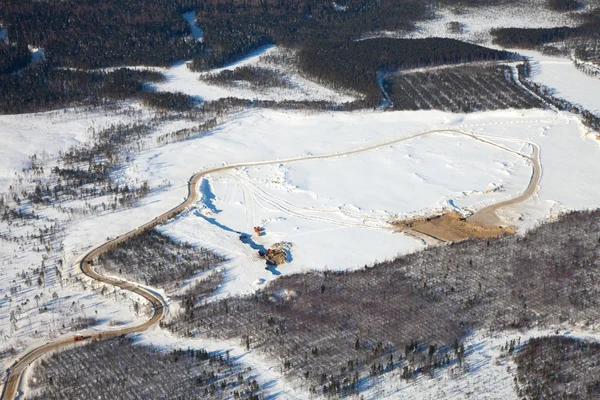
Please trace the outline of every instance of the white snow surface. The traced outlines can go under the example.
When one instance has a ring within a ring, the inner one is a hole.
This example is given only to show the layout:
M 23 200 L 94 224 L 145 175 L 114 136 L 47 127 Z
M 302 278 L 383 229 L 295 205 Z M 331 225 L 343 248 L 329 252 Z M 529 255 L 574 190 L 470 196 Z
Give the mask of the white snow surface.
M 600 149 L 596 140 L 586 136 L 577 120 L 569 114 L 559 114 L 549 111 L 502 111 L 460 115 L 437 112 L 370 112 L 303 115 L 299 113 L 262 110 L 243 112 L 202 138 L 172 144 L 140 154 L 124 173 L 132 179 L 149 180 L 151 184 L 167 179 L 175 185 L 157 198 L 149 198 L 146 206 L 111 217 L 107 234 L 116 234 L 127 225 L 131 229 L 154 215 L 179 203 L 186 194 L 187 180 L 194 172 L 229 164 L 257 161 L 274 161 L 269 165 L 239 168 L 207 177 L 200 186 L 204 198 L 194 208 L 162 227 L 163 233 L 183 241 L 213 249 L 226 257 L 226 279 L 218 296 L 248 293 L 277 276 L 312 269 L 354 269 L 422 248 L 422 243 L 408 236 L 390 231 L 388 223 L 392 218 L 452 209 L 467 213 L 491 203 L 516 196 L 528 185 L 532 170 L 523 157 L 464 136 L 452 133 L 434 133 L 354 155 L 288 163 L 279 160 L 299 156 L 332 154 L 366 147 L 437 128 L 457 128 L 516 151 L 531 154 L 530 142 L 540 145 L 543 174 L 537 194 L 524 204 L 502 210 L 503 217 L 525 230 L 560 212 L 600 206 L 600 191 L 595 177 Z M 266 270 L 256 251 L 282 241 L 292 243 L 291 258 L 287 264 Z M 252 234 L 252 228 L 258 225 L 265 227 L 266 235 L 252 238 L 251 245 L 238 240 L 240 233 Z M 90 219 L 82 224 L 91 227 L 100 223 Z
M 572 26 L 579 23 L 568 13 L 561 13 L 547 9 L 544 0 L 526 0 L 506 4 L 488 5 L 477 7 L 456 7 L 435 9 L 435 15 L 433 19 L 423 21 L 417 24 L 417 29 L 402 36 L 415 38 L 438 37 L 446 37 L 486 45 L 491 45 L 492 36 L 489 29 L 504 27 L 527 28 L 549 28 L 559 26 Z M 460 23 L 463 29 L 460 33 L 449 32 L 446 24 L 453 21 Z M 392 32 L 382 32 L 375 36 L 399 36 L 399 34 Z
M 111 111 L 96 109 L 72 108 L 41 113 L 10 115 L 0 115 L 0 139 L 2 143 L 0 147 L 0 192 L 7 192 L 9 186 L 14 178 L 15 171 L 21 172 L 23 168 L 29 168 L 31 155 L 36 154 L 39 160 L 47 160 L 61 152 L 91 139 L 93 129 L 100 130 L 113 124 L 130 122 L 139 117 L 139 113 L 127 105 L 123 105 L 119 110 Z
M 190 11 L 183 14 L 183 18 L 189 23 L 192 34 L 192 38 L 193 37 L 195 41 L 202 41 L 204 35 L 202 29 L 196 24 L 195 19 L 195 13 L 194 11 Z
M 180 92 L 209 101 L 229 97 L 260 100 L 293 100 L 297 101 L 306 100 L 317 101 L 321 100 L 339 103 L 355 100 L 355 96 L 339 93 L 322 85 L 316 83 L 291 70 L 282 70 L 286 75 L 291 85 L 291 88 L 266 88 L 258 91 L 244 86 L 230 87 L 212 85 L 200 78 L 205 75 L 211 73 L 217 73 L 223 70 L 231 70 L 244 66 L 258 66 L 273 69 L 273 65 L 267 65 L 261 57 L 276 53 L 281 50 L 276 46 L 265 46 L 230 65 L 201 73 L 191 71 L 188 67 L 189 62 L 180 62 L 167 69 L 155 68 L 163 73 L 167 78 L 165 82 L 158 83 L 152 86 L 159 91 Z
M 531 79 L 535 82 L 554 89 L 554 95 L 579 105 L 598 116 L 600 116 L 600 78 L 589 75 L 577 68 L 571 59 L 548 56 L 536 51 L 519 51 L 524 55 L 530 57 L 531 72 Z

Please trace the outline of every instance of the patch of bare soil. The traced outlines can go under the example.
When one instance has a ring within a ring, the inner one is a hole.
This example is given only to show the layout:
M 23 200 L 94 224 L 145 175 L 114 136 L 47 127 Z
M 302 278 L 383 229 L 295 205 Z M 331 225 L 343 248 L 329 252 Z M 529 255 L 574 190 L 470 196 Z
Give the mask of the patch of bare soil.
M 466 219 L 456 212 L 449 212 L 437 216 L 429 217 L 420 217 L 404 220 L 399 220 L 392 222 L 392 225 L 430 236 L 443 241 L 457 241 L 472 238 L 476 239 L 487 238 L 493 238 L 502 236 L 515 234 L 515 230 L 509 227 L 505 227 L 486 225 Z

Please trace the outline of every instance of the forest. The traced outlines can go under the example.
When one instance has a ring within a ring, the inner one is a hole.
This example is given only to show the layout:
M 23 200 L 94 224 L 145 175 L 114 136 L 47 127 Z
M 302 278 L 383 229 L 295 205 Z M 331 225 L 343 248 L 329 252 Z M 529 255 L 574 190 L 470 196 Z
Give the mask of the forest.
M 313 392 L 353 394 L 359 382 L 368 375 L 379 375 L 401 367 L 407 379 L 447 364 L 461 365 L 463 361 L 460 349 L 466 334 L 479 330 L 492 332 L 533 326 L 550 327 L 563 323 L 584 326 L 594 323 L 600 315 L 600 272 L 597 267 L 600 251 L 600 210 L 562 215 L 558 221 L 542 225 L 524 236 L 513 236 L 490 240 L 470 240 L 431 248 L 353 272 L 335 271 L 284 276 L 255 294 L 189 307 L 168 325 L 172 331 L 186 337 L 200 336 L 209 338 L 236 339 L 272 358 L 293 376 L 310 380 Z
M 18 74 L 10 74 L 0 75 L 0 85 L 2 92 L 0 99 L 0 113 L 19 113 L 32 112 L 71 105 L 83 104 L 95 106 L 103 104 L 107 101 L 122 100 L 140 95 L 144 90 L 144 82 L 158 82 L 163 80 L 164 76 L 160 73 L 147 70 L 133 70 L 124 68 L 109 72 L 92 72 L 64 69 L 55 69 L 47 63 L 43 62 L 36 65 L 25 68 Z
M 166 289 L 174 289 L 196 274 L 205 271 L 214 267 L 223 261 L 221 257 L 205 249 L 194 247 L 187 243 L 178 243 L 155 230 L 149 230 L 112 248 L 100 256 L 99 261 L 101 270 L 145 284 Z
M 600 344 L 580 339 L 560 336 L 531 338 L 518 352 L 515 358 L 517 365 L 517 390 L 520 398 L 528 400 L 541 399 L 553 399 L 592 400 L 600 397 L 600 364 L 598 360 L 600 353 Z
M 12 73 L 28 65 L 31 60 L 31 53 L 26 45 L 21 44 L 23 43 L 11 44 L 6 43 L 0 39 L 0 76 L 4 74 Z
M 511 108 L 515 109 L 544 108 L 543 103 L 518 85 L 514 81 L 510 67 L 504 65 L 472 66 L 468 65 L 440 69 L 426 72 L 407 72 L 390 76 L 383 79 L 383 86 L 392 104 L 392 109 L 403 110 L 436 109 L 451 112 L 470 112 Z
M 377 38 L 358 41 L 337 43 L 321 42 L 310 47 L 302 49 L 299 53 L 299 61 L 300 69 L 318 81 L 333 87 L 348 90 L 353 90 L 364 95 L 368 105 L 373 106 L 380 104 L 382 95 L 378 81 L 378 74 L 404 69 L 484 61 L 495 61 L 516 58 L 515 54 L 483 47 L 451 39 L 434 38 L 418 39 L 397 39 Z
M 210 353 L 203 349 L 168 350 L 138 345 L 130 338 L 119 338 L 108 341 L 93 342 L 55 353 L 36 362 L 29 384 L 30 392 L 25 398 L 29 400 L 54 400 L 109 399 L 146 399 L 150 398 L 173 399 L 237 399 L 260 400 L 265 397 L 251 370 L 236 363 L 228 352 L 218 353 Z
M 593 38 L 597 39 L 600 35 L 600 7 L 586 12 L 578 16 L 581 21 L 580 25 L 573 27 L 566 26 L 551 28 L 506 28 L 492 29 L 493 43 L 508 48 L 525 48 L 527 49 L 536 48 L 549 43 L 585 38 L 589 39 Z

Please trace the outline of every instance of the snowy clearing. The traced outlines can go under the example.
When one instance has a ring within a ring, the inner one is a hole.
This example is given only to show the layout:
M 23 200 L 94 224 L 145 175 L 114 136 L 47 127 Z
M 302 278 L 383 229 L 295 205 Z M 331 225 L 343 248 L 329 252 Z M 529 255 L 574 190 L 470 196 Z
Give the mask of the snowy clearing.
M 228 259 L 226 280 L 220 292 L 222 296 L 248 292 L 281 274 L 313 269 L 338 269 L 355 268 L 418 249 L 423 245 L 413 238 L 392 232 L 386 223 L 393 217 L 431 213 L 435 210 L 458 210 L 466 213 L 515 196 L 525 189 L 531 176 L 531 166 L 521 157 L 493 146 L 453 134 L 433 134 L 360 154 L 329 159 L 280 163 L 275 161 L 290 157 L 326 154 L 363 148 L 434 128 L 458 128 L 515 151 L 530 154 L 529 141 L 541 146 L 542 179 L 537 194 L 524 204 L 500 211 L 511 224 L 527 229 L 560 212 L 599 206 L 600 188 L 596 187 L 594 174 L 600 149 L 596 140 L 585 137 L 577 120 L 568 114 L 558 114 L 548 111 L 509 111 L 459 115 L 436 112 L 373 112 L 306 115 L 262 110 L 243 113 L 206 136 L 143 152 L 125 173 L 131 178 L 158 182 L 166 179 L 175 183 L 172 189 L 162 194 L 160 203 L 148 198 L 148 206 L 126 212 L 142 223 L 149 210 L 165 209 L 178 203 L 185 194 L 186 180 L 193 172 L 227 164 L 272 160 L 274 165 L 244 168 L 212 176 L 200 185 L 204 199 L 197 206 L 160 230 L 170 236 L 214 250 Z M 276 269 L 264 270 L 264 261 L 256 257 L 257 250 L 281 241 L 293 243 L 291 262 Z M 252 226 L 265 225 L 267 234 L 249 244 L 239 241 L 239 233 L 252 233 Z M 117 227 L 126 225 L 130 217 L 109 217 Z
M 244 66 L 254 66 L 280 70 L 272 65 L 265 62 L 263 56 L 275 55 L 281 50 L 275 46 L 265 46 L 230 65 L 201 73 L 191 71 L 188 67 L 189 62 L 178 63 L 167 69 L 157 69 L 164 73 L 167 78 L 165 82 L 159 83 L 152 86 L 158 91 L 181 92 L 192 96 L 196 96 L 206 101 L 216 100 L 221 98 L 232 97 L 261 100 L 274 100 L 278 101 L 289 100 L 300 101 L 304 100 L 317 101 L 323 100 L 338 103 L 353 101 L 355 97 L 337 92 L 303 77 L 296 71 L 284 68 L 281 72 L 285 73 L 291 87 L 287 88 L 268 88 L 258 91 L 241 86 L 237 87 L 225 87 L 210 84 L 200 79 L 203 75 L 217 73 L 224 70 L 230 70 Z
M 600 116 L 600 78 L 589 75 L 577 68 L 571 59 L 547 56 L 535 51 L 519 51 L 524 55 L 531 58 L 531 80 L 537 83 L 548 87 L 554 89 L 553 95 L 564 99 L 575 104 L 579 105 L 598 116 Z
M 559 26 L 574 26 L 578 22 L 567 13 L 562 13 L 546 9 L 544 1 L 529 0 L 519 2 L 497 5 L 488 5 L 477 7 L 457 7 L 453 9 L 436 9 L 434 19 L 417 23 L 417 29 L 404 37 L 416 38 L 435 37 L 447 37 L 484 45 L 491 45 L 490 29 L 504 27 L 527 28 L 547 28 Z M 452 32 L 448 27 L 448 22 L 459 22 L 461 29 L 457 32 Z M 389 32 L 387 36 L 399 36 Z M 523 11 L 529 9 L 528 13 Z

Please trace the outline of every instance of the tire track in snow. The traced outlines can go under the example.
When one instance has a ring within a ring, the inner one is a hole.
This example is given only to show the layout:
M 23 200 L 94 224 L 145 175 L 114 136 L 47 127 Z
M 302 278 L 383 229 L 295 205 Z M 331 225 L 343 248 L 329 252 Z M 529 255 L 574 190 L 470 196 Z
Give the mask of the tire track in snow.
M 516 204 L 524 201 L 531 197 L 535 192 L 541 176 L 541 166 L 539 160 L 539 147 L 534 145 L 534 156 L 527 155 L 479 137 L 474 134 L 451 128 L 444 128 L 425 131 L 400 138 L 365 147 L 352 150 L 320 155 L 301 156 L 267 161 L 245 162 L 222 166 L 195 173 L 188 182 L 188 195 L 182 203 L 145 224 L 127 233 L 109 241 L 91 250 L 81 257 L 79 265 L 83 273 L 92 279 L 130 291 L 147 299 L 153 307 L 154 313 L 149 320 L 140 325 L 128 328 L 93 334 L 83 341 L 104 340 L 126 334 L 143 332 L 158 323 L 163 317 L 166 304 L 162 297 L 151 289 L 141 287 L 133 283 L 125 282 L 98 274 L 92 267 L 92 261 L 112 247 L 155 227 L 173 218 L 193 205 L 202 197 L 199 187 L 200 180 L 207 175 L 243 167 L 250 167 L 302 161 L 335 158 L 357 154 L 389 146 L 423 136 L 436 133 L 453 133 L 463 135 L 521 156 L 532 162 L 533 173 L 528 187 L 522 194 L 510 200 L 499 202 L 478 211 L 469 218 L 480 221 L 494 221 L 499 220 L 496 211 L 503 207 Z M 18 394 L 23 373 L 31 363 L 40 357 L 48 353 L 73 344 L 72 335 L 36 348 L 20 358 L 8 369 L 1 400 L 13 400 Z M 418 236 L 417 232 L 411 232 L 412 236 Z

